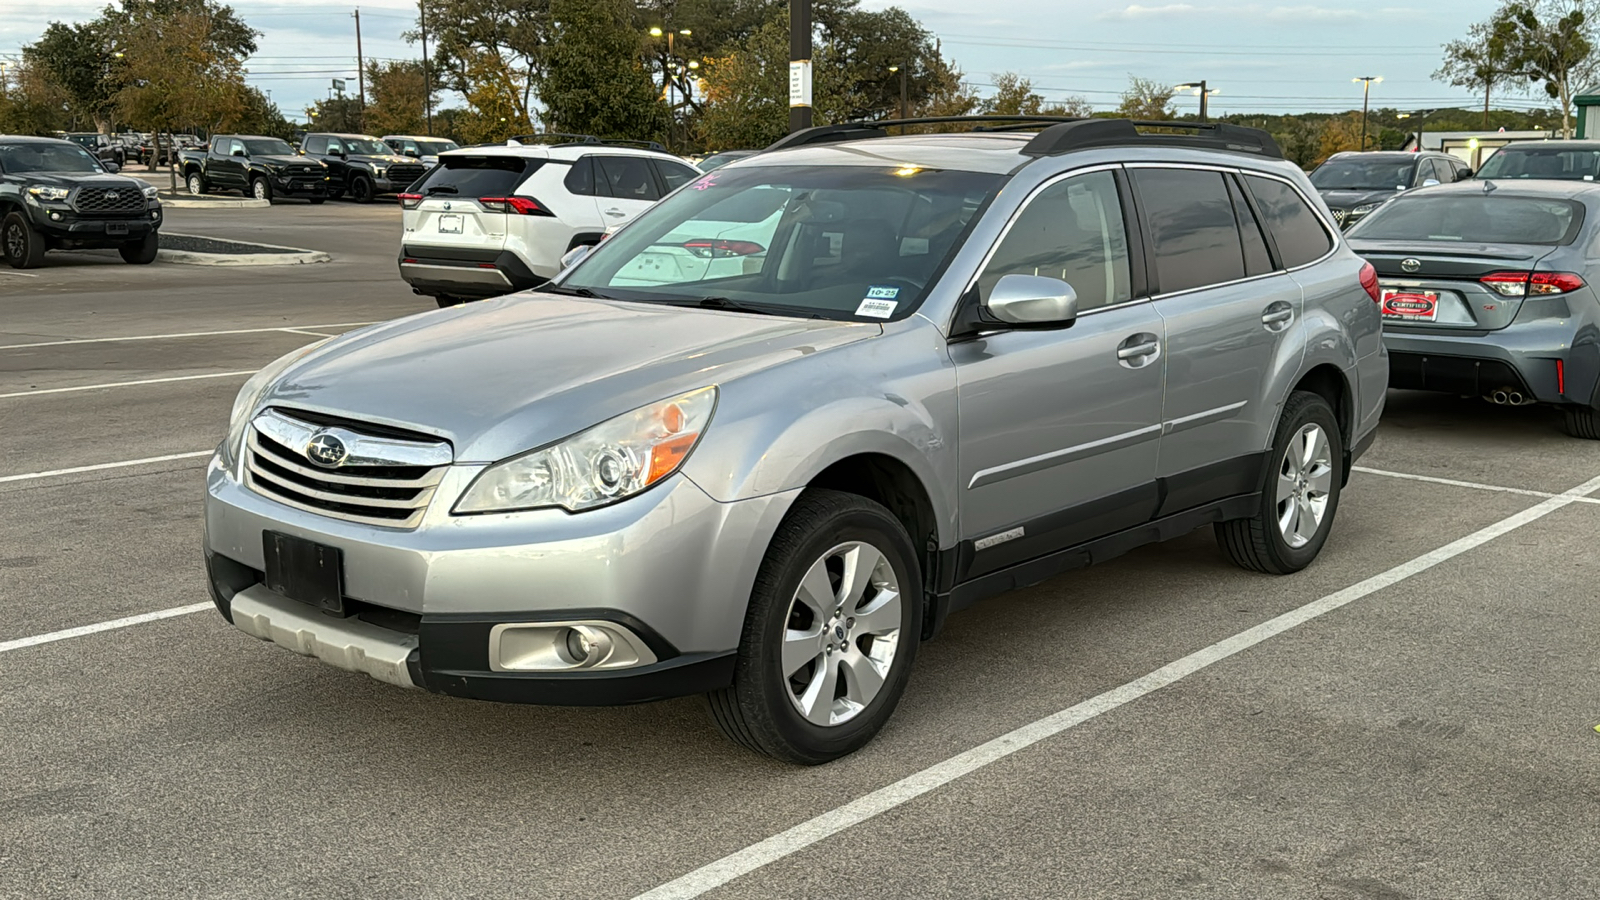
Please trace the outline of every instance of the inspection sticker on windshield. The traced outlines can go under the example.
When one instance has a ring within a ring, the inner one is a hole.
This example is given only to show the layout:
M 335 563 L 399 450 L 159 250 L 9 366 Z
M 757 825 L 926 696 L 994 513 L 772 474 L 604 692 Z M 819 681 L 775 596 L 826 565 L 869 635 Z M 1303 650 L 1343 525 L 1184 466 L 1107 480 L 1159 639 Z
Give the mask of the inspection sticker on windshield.
M 881 300 L 885 299 L 890 300 L 897 298 L 900 288 L 892 286 L 873 285 L 868 288 L 866 299 L 873 300 Z
M 898 304 L 896 300 L 874 298 L 870 296 L 862 300 L 856 311 L 856 315 L 879 318 L 890 318 Z

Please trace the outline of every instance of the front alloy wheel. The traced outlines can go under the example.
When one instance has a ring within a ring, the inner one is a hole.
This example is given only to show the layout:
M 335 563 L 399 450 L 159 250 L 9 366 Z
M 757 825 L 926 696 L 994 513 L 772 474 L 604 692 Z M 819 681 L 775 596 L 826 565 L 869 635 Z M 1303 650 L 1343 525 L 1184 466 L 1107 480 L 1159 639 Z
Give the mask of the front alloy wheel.
M 17 269 L 36 268 L 42 264 L 46 247 L 45 238 L 34 229 L 21 212 L 12 212 L 0 220 L 0 248 L 8 264 Z
M 252 181 L 252 194 L 254 199 L 271 201 L 272 197 L 271 189 L 266 179 L 258 177 Z
M 843 756 L 867 744 L 890 717 L 906 687 L 920 637 L 922 610 L 921 574 L 913 544 L 903 525 L 884 506 L 858 495 L 813 488 L 797 499 L 772 539 L 754 585 L 735 664 L 733 685 L 707 695 L 710 716 L 727 737 L 749 748 L 796 764 L 819 764 Z
M 202 195 L 206 193 L 207 187 L 203 177 L 200 173 L 196 172 L 190 174 L 187 178 L 187 186 L 188 192 L 192 195 Z

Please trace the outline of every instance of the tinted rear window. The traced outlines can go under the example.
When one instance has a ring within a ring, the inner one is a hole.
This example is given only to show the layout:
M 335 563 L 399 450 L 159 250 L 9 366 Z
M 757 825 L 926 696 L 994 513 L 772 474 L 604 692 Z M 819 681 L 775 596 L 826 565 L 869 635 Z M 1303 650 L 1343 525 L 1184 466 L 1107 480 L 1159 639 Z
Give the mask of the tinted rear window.
M 426 194 L 430 193 L 475 198 L 509 196 L 543 161 L 506 156 L 449 156 L 442 159 L 414 188 L 416 192 Z
M 1371 240 L 1413 240 L 1560 245 L 1571 243 L 1583 222 L 1584 207 L 1575 201 L 1485 194 L 1421 194 L 1392 200 L 1351 229 L 1350 236 Z
M 1318 217 L 1297 190 L 1286 183 L 1269 178 L 1247 175 L 1246 181 L 1266 226 L 1276 245 L 1283 267 L 1292 268 L 1312 262 L 1326 255 L 1333 247 L 1332 239 Z
M 1175 169 L 1138 169 L 1134 175 L 1152 239 L 1160 293 L 1171 293 L 1245 278 L 1243 251 L 1231 200 L 1222 174 L 1214 171 Z
M 1485 162 L 1479 175 L 1479 179 L 1537 179 L 1594 180 L 1600 173 L 1600 149 L 1563 149 L 1541 148 L 1519 149 L 1508 147 L 1497 152 Z

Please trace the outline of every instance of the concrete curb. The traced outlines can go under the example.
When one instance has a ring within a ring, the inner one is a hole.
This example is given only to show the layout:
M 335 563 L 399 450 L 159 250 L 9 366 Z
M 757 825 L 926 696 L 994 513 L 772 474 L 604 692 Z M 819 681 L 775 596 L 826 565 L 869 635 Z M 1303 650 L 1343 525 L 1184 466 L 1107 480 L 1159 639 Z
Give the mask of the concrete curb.
M 210 253 L 163 249 L 158 252 L 158 260 L 169 263 L 191 265 L 220 266 L 274 266 L 315 264 L 331 262 L 331 256 L 325 252 L 243 241 L 257 247 L 270 248 L 294 252 L 271 253 Z M 169 233 L 174 237 L 189 237 L 202 239 L 206 236 Z
M 271 207 L 271 201 L 248 198 L 195 199 L 190 195 L 170 195 L 163 192 L 159 198 L 163 207 L 174 208 L 210 209 L 245 208 L 254 209 Z

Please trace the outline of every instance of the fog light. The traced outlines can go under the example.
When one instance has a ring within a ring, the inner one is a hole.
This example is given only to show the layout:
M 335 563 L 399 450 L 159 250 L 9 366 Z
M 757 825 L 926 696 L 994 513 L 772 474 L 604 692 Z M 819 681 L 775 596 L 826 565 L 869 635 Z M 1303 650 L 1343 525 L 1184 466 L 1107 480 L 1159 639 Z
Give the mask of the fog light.
M 48 215 L 52 220 L 59 221 L 61 220 L 61 215 L 57 212 L 52 212 Z
M 535 623 L 508 623 L 496 625 L 491 629 L 489 639 L 489 660 L 492 671 L 557 671 L 581 669 L 616 669 L 651 664 L 657 661 L 656 656 L 636 634 L 618 623 L 591 620 Z
M 580 625 L 567 629 L 565 645 L 572 662 L 579 667 L 589 667 L 605 661 L 610 654 L 612 642 L 604 632 L 594 628 Z

